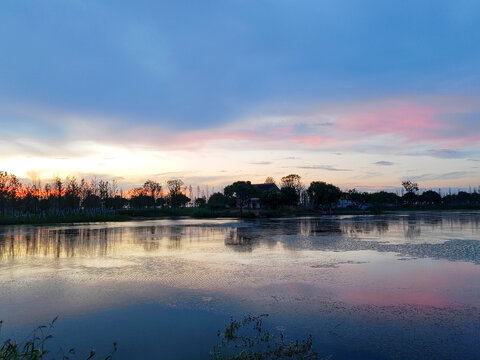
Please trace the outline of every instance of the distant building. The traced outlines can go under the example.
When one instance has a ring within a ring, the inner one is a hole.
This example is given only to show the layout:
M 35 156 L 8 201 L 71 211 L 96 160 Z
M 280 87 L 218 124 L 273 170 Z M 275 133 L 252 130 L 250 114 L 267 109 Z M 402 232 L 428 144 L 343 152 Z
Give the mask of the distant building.
M 251 184 L 258 189 L 262 192 L 269 191 L 280 191 L 279 187 L 274 183 L 264 183 L 260 184 Z
M 349 200 L 342 199 L 338 201 L 336 205 L 337 208 L 356 208 L 360 210 L 365 210 L 372 205 L 368 204 L 362 203 L 356 203 L 350 200 Z
M 276 184 L 272 183 L 265 183 L 261 184 L 252 184 L 254 187 L 258 189 L 260 194 L 267 191 L 280 191 L 279 187 Z M 249 199 L 247 207 L 254 209 L 259 209 L 261 208 L 261 204 L 260 199 L 259 197 L 254 197 Z
M 353 201 L 349 200 L 342 199 L 340 200 L 339 200 L 336 206 L 339 208 L 345 208 L 355 206 L 355 203 Z

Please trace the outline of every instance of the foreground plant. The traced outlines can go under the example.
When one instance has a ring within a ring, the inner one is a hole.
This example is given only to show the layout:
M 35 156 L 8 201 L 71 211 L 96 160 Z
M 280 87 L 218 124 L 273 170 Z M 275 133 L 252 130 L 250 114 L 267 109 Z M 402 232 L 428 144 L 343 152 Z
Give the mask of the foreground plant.
M 257 316 L 248 316 L 239 321 L 233 319 L 223 332 L 219 330 L 218 335 L 220 342 L 212 348 L 210 355 L 213 360 L 271 360 L 275 359 L 310 360 L 319 360 L 318 354 L 313 351 L 313 342 L 311 334 L 304 340 L 287 341 L 283 333 L 279 332 L 271 333 L 263 327 L 263 319 L 269 315 L 265 314 Z M 75 360 L 79 359 L 73 348 L 65 352 L 61 350 L 54 353 L 47 348 L 49 340 L 53 338 L 52 332 L 57 317 L 46 326 L 40 326 L 32 332 L 31 339 L 23 343 L 18 343 L 10 339 L 4 341 L 0 348 L 0 360 Z M 117 350 L 117 345 L 114 341 L 112 353 L 102 360 L 112 360 L 114 354 Z M 91 350 L 88 356 L 81 360 L 93 360 L 97 359 L 95 351 Z M 2 322 L 0 321 L 0 331 Z
M 226 328 L 223 332 L 219 331 L 217 335 L 221 338 L 221 342 L 212 349 L 211 356 L 213 360 L 258 360 L 281 359 L 296 359 L 294 360 L 310 359 L 314 360 L 319 359 L 317 353 L 313 351 L 313 342 L 311 334 L 304 340 L 299 340 L 287 341 L 283 333 L 279 332 L 271 334 L 268 330 L 264 329 L 262 320 L 269 315 L 265 314 L 258 316 L 248 316 L 240 321 L 233 320 Z
M 60 355 L 55 355 L 47 347 L 49 340 L 54 337 L 51 333 L 58 318 L 58 316 L 47 325 L 39 326 L 32 332 L 31 339 L 23 343 L 19 343 L 13 340 L 8 339 L 1 344 L 0 351 L 0 360 L 42 360 L 49 359 L 53 360 L 57 359 L 68 360 L 72 360 L 79 359 L 76 354 L 73 348 L 69 349 L 66 353 L 60 351 Z M 114 341 L 112 353 L 102 360 L 111 360 L 117 349 L 117 345 Z M 96 352 L 91 349 L 89 354 L 84 360 L 92 360 L 96 359 Z M 0 331 L 3 322 L 0 320 Z

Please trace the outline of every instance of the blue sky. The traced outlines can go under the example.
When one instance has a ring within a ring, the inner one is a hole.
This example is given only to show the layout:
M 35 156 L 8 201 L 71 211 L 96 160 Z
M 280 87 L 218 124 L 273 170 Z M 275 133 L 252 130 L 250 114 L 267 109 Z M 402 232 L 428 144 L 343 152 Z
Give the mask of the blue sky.
M 42 177 L 74 173 L 118 176 L 130 184 L 144 177 L 183 176 L 192 181 L 222 183 L 241 178 L 260 179 L 270 174 L 276 177 L 292 172 L 303 173 L 305 180 L 323 179 L 347 186 L 391 186 L 408 177 L 423 179 L 426 186 L 479 184 L 480 135 L 480 2 L 474 1 L 176 1 L 6 1 L 0 10 L 0 121 L 4 130 L 0 134 L 0 164 L 26 178 L 34 173 Z

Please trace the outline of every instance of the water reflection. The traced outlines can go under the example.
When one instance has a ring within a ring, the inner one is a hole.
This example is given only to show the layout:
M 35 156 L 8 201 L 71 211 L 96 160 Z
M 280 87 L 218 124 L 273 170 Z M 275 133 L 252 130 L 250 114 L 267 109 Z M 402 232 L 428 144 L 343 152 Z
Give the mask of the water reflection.
M 295 250 L 342 251 L 373 250 L 379 252 L 392 252 L 411 257 L 429 257 L 480 263 L 480 244 L 479 239 L 480 213 L 429 213 L 357 217 L 351 216 L 337 217 L 266 220 L 241 223 L 212 223 L 201 221 L 186 224 L 171 222 L 137 223 L 136 226 L 82 225 L 67 227 L 42 227 L 20 226 L 4 227 L 0 232 L 0 260 L 4 261 L 32 257 L 68 258 L 77 257 L 103 257 L 111 255 L 128 255 L 140 251 L 149 252 L 176 252 L 200 246 L 204 242 L 213 241 L 219 247 L 223 246 L 236 252 L 251 252 L 260 247 L 272 248 L 280 243 L 285 249 Z
M 268 313 L 285 317 L 287 328 L 314 333 L 323 349 L 334 346 L 335 359 L 357 358 L 358 350 L 366 349 L 370 352 L 363 358 L 392 358 L 384 355 L 399 354 L 398 358 L 455 358 L 455 354 L 462 354 L 462 359 L 475 359 L 480 349 L 477 336 L 480 298 L 480 212 L 459 213 L 419 213 L 361 217 L 355 216 L 261 220 L 248 222 L 197 220 L 170 220 L 107 224 L 89 224 L 70 226 L 14 226 L 0 228 L 0 318 L 9 324 L 37 325 L 58 316 L 71 319 L 68 327 L 73 334 L 92 335 L 87 345 L 98 339 L 110 344 L 109 333 L 116 331 L 125 344 L 132 340 L 132 327 L 142 334 L 141 349 L 145 350 L 144 343 L 154 348 L 162 336 L 146 329 L 146 322 L 162 323 L 174 307 L 177 311 L 191 310 L 185 323 L 179 325 L 177 314 L 166 331 L 173 334 L 195 325 L 203 329 L 206 323 L 195 323 L 195 315 L 202 311 L 212 311 L 228 318 L 233 314 Z M 105 326 L 99 329 L 98 314 L 105 314 Z M 86 330 L 78 331 L 78 319 L 83 317 Z M 338 349 L 351 351 L 342 358 Z M 143 358 L 155 358 L 153 350 Z M 121 325 L 111 325 L 121 318 Z M 130 359 L 128 351 L 123 359 Z

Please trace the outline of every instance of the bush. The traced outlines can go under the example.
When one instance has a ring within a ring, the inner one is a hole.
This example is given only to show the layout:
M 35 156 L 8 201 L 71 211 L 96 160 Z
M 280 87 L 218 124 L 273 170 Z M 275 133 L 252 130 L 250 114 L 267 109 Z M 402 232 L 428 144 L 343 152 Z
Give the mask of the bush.
M 317 353 L 313 351 L 313 342 L 311 334 L 304 340 L 287 340 L 281 332 L 271 333 L 263 327 L 263 320 L 268 314 L 256 316 L 248 316 L 239 321 L 233 320 L 227 325 L 224 331 L 218 331 L 219 343 L 212 348 L 210 355 L 213 360 L 260 360 L 287 359 L 304 360 L 309 359 L 313 360 L 318 359 Z M 42 360 L 58 358 L 63 360 L 78 359 L 75 350 L 71 349 L 66 353 L 58 351 L 59 355 L 54 354 L 47 346 L 49 341 L 53 337 L 51 333 L 57 318 L 46 326 L 40 326 L 32 332 L 31 339 L 21 344 L 9 339 L 0 346 L 0 360 Z M 84 359 L 91 360 L 97 359 L 95 351 L 91 349 Z M 117 345 L 114 341 L 112 352 L 102 360 L 111 360 L 117 349 Z M 2 323 L 0 320 L 0 331 Z
M 311 334 L 304 340 L 299 340 L 287 341 L 284 335 L 280 332 L 272 333 L 263 328 L 262 320 L 269 315 L 265 314 L 258 316 L 248 316 L 240 321 L 232 320 L 223 332 L 219 331 L 217 336 L 221 339 L 219 344 L 214 347 L 211 352 L 211 356 L 213 360 L 250 360 L 296 359 L 300 360 L 307 359 L 318 359 L 318 354 L 313 351 L 313 342 Z
M 8 339 L 4 341 L 0 348 L 0 360 L 29 360 L 54 359 L 55 355 L 47 347 L 49 340 L 53 338 L 52 332 L 55 323 L 58 317 L 57 317 L 46 326 L 39 326 L 32 332 L 31 339 L 23 343 L 18 343 L 14 340 Z M 71 348 L 67 353 L 60 353 L 59 357 L 63 360 L 77 359 L 75 349 Z M 102 359 L 106 360 L 110 360 L 113 358 L 113 354 L 117 351 L 117 345 L 114 341 L 112 353 Z M 97 358 L 94 350 L 90 350 L 89 354 L 84 358 L 87 360 L 92 360 Z M 2 321 L 0 321 L 0 328 L 1 330 Z

